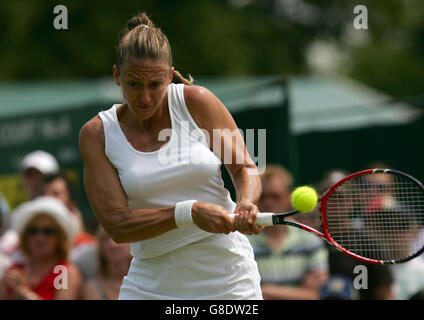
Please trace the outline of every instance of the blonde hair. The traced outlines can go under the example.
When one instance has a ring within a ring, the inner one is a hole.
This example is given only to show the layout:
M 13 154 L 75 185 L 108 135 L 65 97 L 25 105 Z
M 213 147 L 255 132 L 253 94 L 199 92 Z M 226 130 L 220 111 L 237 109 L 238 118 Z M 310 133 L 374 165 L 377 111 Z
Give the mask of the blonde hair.
M 286 187 L 288 191 L 292 191 L 294 180 L 292 175 L 286 168 L 281 165 L 275 164 L 269 164 L 271 165 L 267 165 L 265 172 L 260 176 L 262 182 L 266 181 L 271 178 L 274 177 L 278 178 L 279 180 L 283 182 L 284 186 Z
M 126 27 L 121 31 L 119 43 L 116 48 L 116 64 L 119 71 L 126 60 L 133 57 L 136 58 L 145 58 L 155 60 L 161 60 L 167 63 L 169 67 L 172 67 L 173 63 L 171 48 L 167 38 L 160 28 L 156 27 L 145 13 L 140 13 L 129 20 Z M 183 77 L 179 72 L 175 70 L 172 82 L 177 83 L 183 83 L 187 85 L 192 85 L 194 81 L 192 77 L 189 74 L 189 80 Z

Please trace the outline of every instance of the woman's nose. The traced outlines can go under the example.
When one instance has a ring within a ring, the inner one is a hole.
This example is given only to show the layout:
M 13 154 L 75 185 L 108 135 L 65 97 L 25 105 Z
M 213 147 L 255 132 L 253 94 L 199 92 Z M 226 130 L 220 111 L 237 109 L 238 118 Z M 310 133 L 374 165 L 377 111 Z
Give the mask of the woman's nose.
M 146 89 L 141 89 L 139 95 L 139 100 L 140 102 L 143 106 L 148 105 L 150 104 L 151 100 L 150 96 L 150 92 Z

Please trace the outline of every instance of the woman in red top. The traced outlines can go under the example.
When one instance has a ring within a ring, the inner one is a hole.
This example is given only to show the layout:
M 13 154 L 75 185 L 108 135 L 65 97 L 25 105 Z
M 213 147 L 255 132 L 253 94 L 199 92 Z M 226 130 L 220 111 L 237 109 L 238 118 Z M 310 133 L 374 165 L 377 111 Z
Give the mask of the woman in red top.
M 71 214 L 61 202 L 51 197 L 39 197 L 18 207 L 12 215 L 13 225 L 20 235 L 21 251 L 26 258 L 26 262 L 13 265 L 5 274 L 0 285 L 0 298 L 9 299 L 52 300 L 77 299 L 81 289 L 82 281 L 78 270 L 68 260 L 68 253 L 76 231 L 76 227 Z

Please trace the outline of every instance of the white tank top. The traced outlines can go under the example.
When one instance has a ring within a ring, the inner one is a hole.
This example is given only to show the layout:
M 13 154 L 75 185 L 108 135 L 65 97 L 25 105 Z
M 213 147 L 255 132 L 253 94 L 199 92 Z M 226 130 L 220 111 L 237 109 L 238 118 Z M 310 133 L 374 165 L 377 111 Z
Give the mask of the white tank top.
M 172 206 L 180 201 L 193 199 L 202 202 L 211 202 L 222 206 L 232 213 L 237 205 L 232 200 L 229 192 L 224 186 L 220 171 L 221 161 L 209 148 L 207 141 L 207 135 L 198 126 L 189 113 L 184 100 L 184 85 L 170 83 L 168 87 L 168 102 L 172 128 L 172 133 L 168 132 L 169 141 L 158 150 L 151 152 L 142 152 L 135 149 L 128 141 L 119 124 L 115 104 L 109 110 L 98 113 L 103 123 L 105 139 L 105 154 L 109 160 L 118 172 L 121 184 L 127 196 L 130 209 L 145 209 Z M 131 256 L 141 259 L 159 256 L 198 240 L 206 238 L 212 235 L 195 226 L 191 226 L 172 230 L 154 238 L 137 242 L 131 243 Z

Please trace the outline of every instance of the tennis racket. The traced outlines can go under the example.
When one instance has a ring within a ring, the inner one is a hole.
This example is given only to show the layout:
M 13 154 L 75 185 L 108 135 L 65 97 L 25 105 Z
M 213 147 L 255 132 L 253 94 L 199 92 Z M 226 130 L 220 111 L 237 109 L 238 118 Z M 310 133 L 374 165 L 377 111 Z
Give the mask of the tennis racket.
M 306 225 L 284 219 L 300 212 L 296 210 L 280 214 L 268 213 L 258 213 L 256 224 L 264 226 L 283 224 L 299 228 L 317 235 L 342 252 L 361 261 L 376 264 L 396 264 L 408 261 L 423 253 L 424 249 L 424 187 L 422 183 L 413 177 L 400 171 L 388 169 L 368 169 L 347 176 L 329 188 L 319 199 L 322 224 L 322 232 Z

